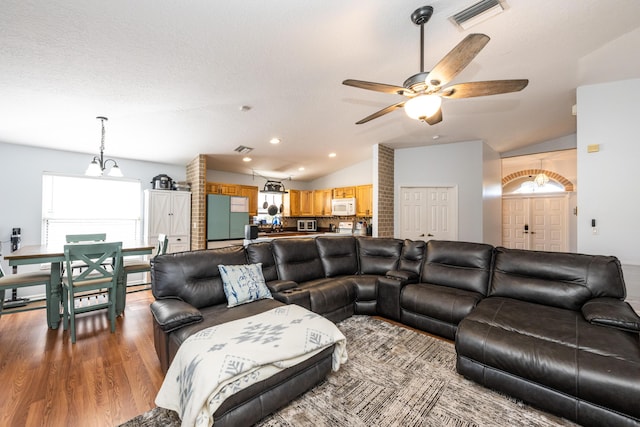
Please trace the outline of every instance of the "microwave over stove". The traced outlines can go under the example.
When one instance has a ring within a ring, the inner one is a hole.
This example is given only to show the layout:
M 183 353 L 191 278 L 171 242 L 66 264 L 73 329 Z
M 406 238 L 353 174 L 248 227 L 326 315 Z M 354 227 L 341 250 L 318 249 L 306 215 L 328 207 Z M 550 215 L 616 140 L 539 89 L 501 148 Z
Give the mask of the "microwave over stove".
M 332 199 L 332 216 L 354 216 L 356 213 L 356 198 L 344 198 L 342 199 Z

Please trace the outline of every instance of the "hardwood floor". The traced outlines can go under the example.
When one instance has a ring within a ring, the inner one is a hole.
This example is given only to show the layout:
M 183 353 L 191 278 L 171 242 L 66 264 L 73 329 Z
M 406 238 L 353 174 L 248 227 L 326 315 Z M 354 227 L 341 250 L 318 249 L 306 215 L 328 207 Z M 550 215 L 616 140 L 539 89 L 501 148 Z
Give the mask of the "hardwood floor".
M 164 378 L 153 345 L 152 320 L 148 305 L 154 300 L 149 290 L 128 294 L 125 314 L 117 319 L 116 332 L 111 335 L 106 310 L 82 314 L 77 319 L 77 343 L 72 345 L 69 331 L 47 329 L 45 310 L 41 310 L 5 315 L 0 318 L 0 426 L 115 426 L 155 406 L 154 400 Z

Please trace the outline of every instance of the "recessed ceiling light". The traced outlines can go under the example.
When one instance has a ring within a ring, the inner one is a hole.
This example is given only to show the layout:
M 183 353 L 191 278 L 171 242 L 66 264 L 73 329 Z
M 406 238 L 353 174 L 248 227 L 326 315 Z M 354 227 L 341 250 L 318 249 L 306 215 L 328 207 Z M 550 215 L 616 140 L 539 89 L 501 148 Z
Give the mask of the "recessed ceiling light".
M 298 169 L 299 171 L 303 171 L 306 169 L 303 167 L 299 167 Z
M 271 138 L 269 142 L 272 144 L 278 144 L 282 141 L 278 138 L 274 137 L 275 138 Z
M 248 157 L 243 157 L 243 159 L 241 159 L 245 162 L 249 162 L 252 161 L 252 158 Z
M 336 153 L 333 152 L 328 155 L 331 159 L 332 158 L 336 157 Z
M 434 140 L 438 140 L 440 137 L 440 135 L 435 135 L 431 138 Z
M 239 107 L 239 110 L 242 112 L 247 112 L 251 110 L 251 106 L 245 105 L 243 105 Z

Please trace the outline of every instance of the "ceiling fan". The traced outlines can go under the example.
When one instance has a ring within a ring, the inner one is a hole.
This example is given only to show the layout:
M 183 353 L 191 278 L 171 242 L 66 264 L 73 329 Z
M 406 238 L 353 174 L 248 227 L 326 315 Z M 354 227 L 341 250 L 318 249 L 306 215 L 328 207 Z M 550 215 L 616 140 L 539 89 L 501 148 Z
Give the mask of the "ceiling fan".
M 402 87 L 398 86 L 351 79 L 344 80 L 342 84 L 354 87 L 386 93 L 403 95 L 410 99 L 389 106 L 366 117 L 355 124 L 363 124 L 395 110 L 403 107 L 408 116 L 417 120 L 421 120 L 433 125 L 442 121 L 442 112 L 441 108 L 442 98 L 466 98 L 514 92 L 524 89 L 528 84 L 528 79 L 481 81 L 456 84 L 444 87 L 452 80 L 468 65 L 490 40 L 486 34 L 469 34 L 428 72 L 424 72 L 424 24 L 428 22 L 433 13 L 433 6 L 424 6 L 414 11 L 411 16 L 412 23 L 420 26 L 420 73 L 411 76 L 404 82 Z

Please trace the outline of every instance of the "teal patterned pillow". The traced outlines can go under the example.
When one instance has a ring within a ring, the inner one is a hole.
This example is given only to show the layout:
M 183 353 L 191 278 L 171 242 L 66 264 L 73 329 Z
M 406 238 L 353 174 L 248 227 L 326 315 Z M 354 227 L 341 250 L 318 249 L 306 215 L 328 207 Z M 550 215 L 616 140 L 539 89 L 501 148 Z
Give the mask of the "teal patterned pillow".
M 228 301 L 228 307 L 233 307 L 242 304 L 266 298 L 272 299 L 273 298 L 266 284 L 262 271 L 262 262 L 257 264 L 239 265 L 219 265 L 218 267 L 223 283 L 224 291 Z

